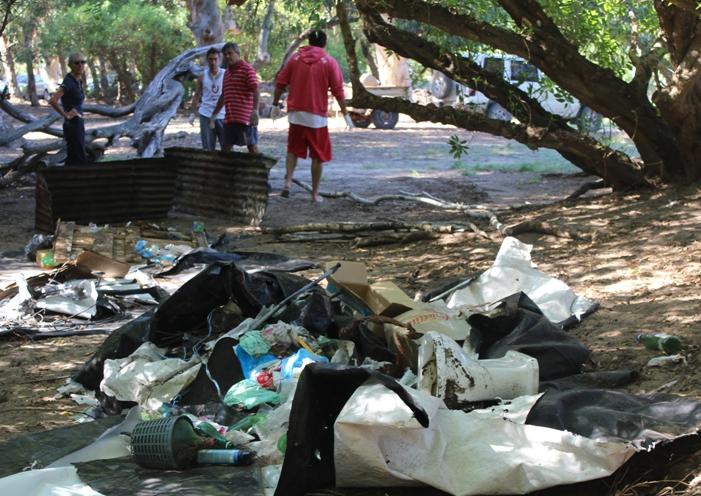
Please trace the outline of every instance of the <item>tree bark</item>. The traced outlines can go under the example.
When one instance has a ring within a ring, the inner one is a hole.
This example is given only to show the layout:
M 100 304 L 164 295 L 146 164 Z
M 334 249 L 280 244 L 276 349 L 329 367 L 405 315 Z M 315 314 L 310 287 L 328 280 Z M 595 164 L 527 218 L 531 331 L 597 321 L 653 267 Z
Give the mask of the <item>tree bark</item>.
M 0 36 L 0 57 L 2 57 L 3 66 L 6 76 L 8 77 L 11 91 L 11 95 L 15 98 L 20 98 L 20 91 L 17 82 L 17 76 L 13 54 L 7 39 L 5 36 Z
M 34 72 L 34 53 L 33 46 L 36 29 L 33 23 L 35 21 L 31 20 L 23 26 L 23 41 L 25 53 L 25 60 L 27 72 L 27 86 L 26 91 L 32 107 L 39 107 L 39 100 L 36 91 L 36 84 Z
M 660 116 L 658 109 L 650 102 L 644 89 L 617 78 L 614 73 L 587 60 L 561 32 L 536 0 L 499 0 L 499 4 L 512 18 L 518 27 L 524 28 L 526 35 L 489 25 L 472 17 L 438 5 L 418 0 L 357 0 L 356 5 L 363 14 L 366 31 L 372 32 L 377 40 L 401 54 L 416 60 L 482 92 L 509 110 L 522 122 L 527 122 L 516 114 L 521 106 L 539 120 L 548 118 L 539 105 L 515 91 L 488 78 L 460 56 L 441 49 L 417 36 L 410 40 L 418 46 L 407 46 L 408 37 L 393 44 L 387 43 L 387 39 L 396 37 L 396 31 L 389 35 L 386 24 L 382 22 L 379 13 L 394 17 L 428 23 L 448 34 L 483 43 L 529 60 L 541 69 L 562 88 L 578 98 L 586 106 L 610 118 L 631 137 L 641 155 L 647 177 L 667 181 L 682 180 L 687 177 L 687 164 L 678 147 L 677 136 L 668 122 Z M 414 57 L 418 52 L 424 52 L 420 58 Z
M 272 29 L 274 12 L 275 0 L 268 0 L 265 16 L 262 22 L 261 29 L 259 36 L 257 53 L 253 64 L 256 69 L 271 62 L 271 56 L 268 50 L 268 44 L 270 33 Z
M 217 0 L 188 0 L 186 2 L 190 15 L 188 26 L 193 33 L 198 46 L 209 45 L 215 43 L 219 43 L 223 41 L 224 26 Z
M 517 124 L 493 120 L 479 114 L 450 107 L 427 106 L 411 103 L 399 98 L 382 98 L 371 94 L 354 78 L 358 71 L 352 36 L 349 29 L 344 29 L 344 40 L 349 62 L 353 87 L 352 105 L 361 108 L 380 108 L 387 111 L 405 113 L 417 121 L 429 121 L 455 125 L 465 129 L 484 132 L 510 139 L 514 139 L 533 149 L 544 147 L 554 149 L 583 170 L 603 178 L 613 187 L 619 189 L 647 183 L 641 166 L 624 154 L 603 145 L 590 137 L 580 134 L 563 119 L 547 112 L 533 98 L 473 63 L 458 59 L 448 60 L 450 66 L 439 63 L 446 52 L 435 45 L 410 33 L 404 32 L 385 22 L 378 14 L 360 7 L 362 0 L 357 0 L 364 25 L 364 31 L 369 40 L 380 44 L 402 55 L 442 71 L 460 75 L 464 81 L 485 78 L 481 90 L 488 86 L 490 95 L 497 101 L 504 104 L 522 123 Z
M 88 66 L 91 74 L 93 86 L 92 88 L 92 92 L 95 98 L 99 99 L 103 98 L 103 94 L 99 83 L 99 79 L 97 66 L 95 63 L 94 59 L 88 58 Z M 87 85 L 85 90 L 88 90 Z

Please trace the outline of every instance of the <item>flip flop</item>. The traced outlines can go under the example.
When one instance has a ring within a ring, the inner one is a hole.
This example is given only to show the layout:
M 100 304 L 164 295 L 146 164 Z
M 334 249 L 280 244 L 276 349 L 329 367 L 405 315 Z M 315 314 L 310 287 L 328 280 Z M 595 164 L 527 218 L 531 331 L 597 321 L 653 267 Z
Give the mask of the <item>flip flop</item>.
M 289 198 L 290 194 L 290 193 L 289 189 L 285 188 L 281 190 L 280 196 L 283 198 Z

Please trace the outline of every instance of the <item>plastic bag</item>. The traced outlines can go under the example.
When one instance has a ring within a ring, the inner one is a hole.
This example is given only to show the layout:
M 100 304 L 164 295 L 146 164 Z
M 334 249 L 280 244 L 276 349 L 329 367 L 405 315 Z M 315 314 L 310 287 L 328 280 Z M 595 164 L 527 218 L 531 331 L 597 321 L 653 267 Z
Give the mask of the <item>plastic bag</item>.
M 275 392 L 262 388 L 255 380 L 246 379 L 233 385 L 227 392 L 224 397 L 224 403 L 228 406 L 242 406 L 246 409 L 251 409 L 264 403 L 279 404 L 280 400 L 279 395 Z
M 24 248 L 24 252 L 29 261 L 35 262 L 36 258 L 36 254 L 38 250 L 52 248 L 54 236 L 52 235 L 38 234 L 34 234 L 30 240 Z
M 281 372 L 283 379 L 289 379 L 298 378 L 305 366 L 310 363 L 319 362 L 327 363 L 330 361 L 326 357 L 313 354 L 303 348 L 301 348 L 293 355 L 284 359 L 281 363 Z

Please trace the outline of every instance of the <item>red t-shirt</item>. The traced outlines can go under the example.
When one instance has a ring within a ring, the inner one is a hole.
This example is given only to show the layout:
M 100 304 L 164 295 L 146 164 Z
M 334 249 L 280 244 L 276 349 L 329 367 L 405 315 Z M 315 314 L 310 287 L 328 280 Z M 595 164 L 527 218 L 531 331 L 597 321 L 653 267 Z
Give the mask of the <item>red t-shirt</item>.
M 253 111 L 254 97 L 258 91 L 258 82 L 256 72 L 253 66 L 241 59 L 233 68 L 229 68 L 225 71 L 223 85 L 223 95 L 225 111 L 224 123 L 238 123 L 250 125 L 251 115 Z

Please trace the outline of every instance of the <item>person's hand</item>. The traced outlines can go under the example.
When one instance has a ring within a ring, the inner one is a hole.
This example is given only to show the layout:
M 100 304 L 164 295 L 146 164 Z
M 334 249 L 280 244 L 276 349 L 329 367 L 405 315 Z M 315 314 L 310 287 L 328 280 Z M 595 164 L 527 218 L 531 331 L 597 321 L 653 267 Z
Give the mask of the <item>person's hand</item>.
M 77 109 L 71 109 L 71 110 L 67 112 L 65 117 L 67 120 L 71 120 L 76 117 L 81 117 L 79 113 L 75 110 Z
M 258 126 L 259 122 L 259 116 L 257 111 L 253 111 L 250 118 L 250 124 L 253 128 L 254 127 Z
M 213 130 L 216 128 L 216 118 L 214 117 L 210 117 L 209 122 L 209 128 Z
M 188 123 L 192 126 L 194 126 L 194 123 L 196 119 L 196 116 L 194 112 L 192 112 L 188 117 Z
M 283 113 L 281 107 L 278 105 L 273 105 L 271 111 L 271 117 L 274 121 L 275 120 L 282 117 Z

